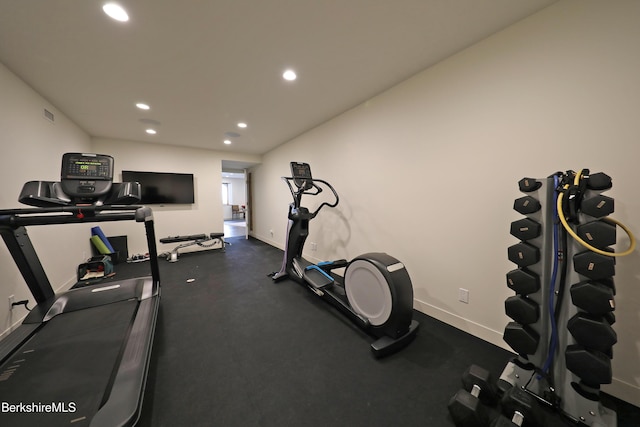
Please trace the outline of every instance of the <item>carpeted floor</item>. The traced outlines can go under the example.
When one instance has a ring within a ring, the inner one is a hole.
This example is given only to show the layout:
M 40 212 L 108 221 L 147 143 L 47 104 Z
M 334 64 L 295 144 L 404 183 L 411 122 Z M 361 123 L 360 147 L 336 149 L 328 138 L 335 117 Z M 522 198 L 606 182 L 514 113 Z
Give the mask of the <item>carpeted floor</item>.
M 419 313 L 415 317 L 421 324 L 416 340 L 401 352 L 383 359 L 373 359 L 368 345 L 374 340 L 355 327 L 344 317 L 305 288 L 289 280 L 275 283 L 266 275 L 280 267 L 282 252 L 259 241 L 232 237 L 226 251 L 214 250 L 181 255 L 177 264 L 161 260 L 162 300 L 140 426 L 170 426 L 279 426 L 404 426 L 454 426 L 447 411 L 447 402 L 460 386 L 460 375 L 471 362 L 483 366 L 497 376 L 510 356 L 508 352 Z M 622 404 L 619 426 L 631 426 L 640 412 L 637 408 Z M 146 267 L 139 265 L 120 266 L 120 278 Z M 546 425 L 564 425 L 550 420 Z

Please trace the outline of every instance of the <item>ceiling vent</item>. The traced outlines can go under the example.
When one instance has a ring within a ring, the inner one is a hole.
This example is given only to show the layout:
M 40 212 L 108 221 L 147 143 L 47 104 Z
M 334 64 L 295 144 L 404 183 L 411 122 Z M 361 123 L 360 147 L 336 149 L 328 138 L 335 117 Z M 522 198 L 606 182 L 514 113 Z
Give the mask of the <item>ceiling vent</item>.
M 51 122 L 54 122 L 55 119 L 54 114 L 45 108 L 44 111 L 44 117 Z

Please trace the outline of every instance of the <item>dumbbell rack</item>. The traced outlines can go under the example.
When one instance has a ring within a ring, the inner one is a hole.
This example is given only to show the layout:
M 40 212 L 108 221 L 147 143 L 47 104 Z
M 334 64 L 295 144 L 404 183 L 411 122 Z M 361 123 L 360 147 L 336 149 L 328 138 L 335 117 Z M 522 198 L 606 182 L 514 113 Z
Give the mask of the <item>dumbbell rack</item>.
M 616 413 L 602 405 L 600 399 L 600 385 L 612 382 L 611 360 L 613 356 L 612 348 L 618 339 L 613 328 L 615 258 L 597 252 L 612 252 L 609 246 L 616 242 L 616 221 L 607 217 L 613 212 L 614 200 L 602 193 L 611 188 L 611 179 L 603 173 L 589 175 L 588 171 L 569 171 L 541 179 L 523 178 L 518 185 L 524 196 L 515 200 L 513 208 L 525 217 L 511 223 L 511 234 L 521 241 L 508 248 L 508 258 L 518 267 L 507 273 L 507 286 L 516 293 L 505 301 L 505 311 L 512 320 L 504 330 L 504 340 L 518 354 L 506 365 L 498 383 L 498 389 L 505 390 L 511 387 L 519 387 L 534 395 L 540 402 L 554 408 L 564 416 L 581 425 L 617 427 Z M 589 249 L 577 240 L 567 228 L 597 251 Z M 631 240 L 630 253 L 636 241 L 626 228 Z M 566 219 L 563 226 L 560 216 Z

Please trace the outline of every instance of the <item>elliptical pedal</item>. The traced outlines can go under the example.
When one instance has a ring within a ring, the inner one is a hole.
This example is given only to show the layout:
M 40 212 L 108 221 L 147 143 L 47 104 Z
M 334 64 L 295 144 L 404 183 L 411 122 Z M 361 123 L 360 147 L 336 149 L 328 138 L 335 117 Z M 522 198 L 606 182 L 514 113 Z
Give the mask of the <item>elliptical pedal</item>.
M 334 284 L 335 282 L 333 278 L 316 265 L 312 265 L 307 267 L 306 267 L 303 274 L 303 278 L 316 290 L 321 290 L 325 288 Z

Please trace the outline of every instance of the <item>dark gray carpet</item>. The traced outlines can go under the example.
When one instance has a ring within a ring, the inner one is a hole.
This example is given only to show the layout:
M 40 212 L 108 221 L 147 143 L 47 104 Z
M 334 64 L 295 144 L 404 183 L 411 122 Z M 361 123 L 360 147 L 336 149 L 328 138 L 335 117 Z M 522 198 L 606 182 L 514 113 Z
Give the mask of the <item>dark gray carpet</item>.
M 161 260 L 162 298 L 150 373 L 140 422 L 140 426 L 262 426 L 363 426 L 453 426 L 447 410 L 448 400 L 460 386 L 460 375 L 472 362 L 482 366 L 498 376 L 509 357 L 510 353 L 422 314 L 415 313 L 421 326 L 416 340 L 400 353 L 379 360 L 372 357 L 369 346 L 373 339 L 358 329 L 340 314 L 305 288 L 289 280 L 274 283 L 266 274 L 279 269 L 283 252 L 254 239 L 232 238 L 226 252 L 218 250 L 181 255 L 177 264 Z M 636 407 L 619 403 L 619 426 L 628 426 L 640 412 Z M 119 278 L 143 266 L 125 265 L 120 267 Z M 548 426 L 560 421 L 549 421 Z

